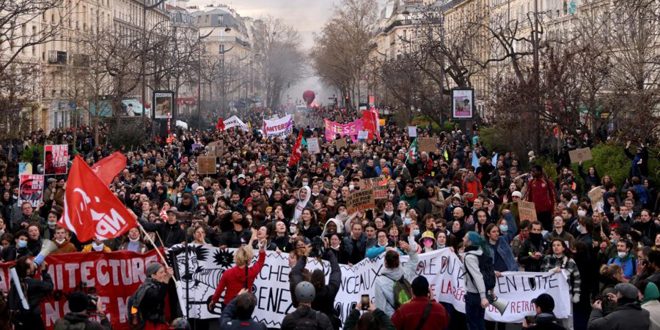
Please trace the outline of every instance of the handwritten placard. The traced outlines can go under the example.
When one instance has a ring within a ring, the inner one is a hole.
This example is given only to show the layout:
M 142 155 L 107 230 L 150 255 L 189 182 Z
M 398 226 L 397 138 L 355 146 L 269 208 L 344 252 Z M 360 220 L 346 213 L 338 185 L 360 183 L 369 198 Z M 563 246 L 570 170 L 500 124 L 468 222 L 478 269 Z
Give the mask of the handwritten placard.
M 416 140 L 418 141 L 419 151 L 422 152 L 436 152 L 438 151 L 437 144 L 437 140 L 436 138 L 426 137 L 420 137 Z
M 308 151 L 312 154 L 317 154 L 321 153 L 318 138 L 311 138 L 307 139 L 307 147 Z
M 214 156 L 201 156 L 197 158 L 198 168 L 198 173 L 202 175 L 212 175 L 217 173 L 216 162 L 216 157 Z
M 537 217 L 535 208 L 535 204 L 532 202 L 523 201 L 519 201 L 518 204 L 518 208 L 519 218 L 522 222 L 522 220 L 536 221 Z
M 364 190 L 360 190 L 352 192 L 346 200 L 346 204 L 349 214 L 351 214 L 358 211 L 362 211 L 375 208 L 375 202 L 372 189 L 368 189 Z
M 592 154 L 590 148 L 579 148 L 581 149 L 577 149 L 569 151 L 569 156 L 572 164 L 573 163 L 577 163 L 587 161 L 592 159 Z

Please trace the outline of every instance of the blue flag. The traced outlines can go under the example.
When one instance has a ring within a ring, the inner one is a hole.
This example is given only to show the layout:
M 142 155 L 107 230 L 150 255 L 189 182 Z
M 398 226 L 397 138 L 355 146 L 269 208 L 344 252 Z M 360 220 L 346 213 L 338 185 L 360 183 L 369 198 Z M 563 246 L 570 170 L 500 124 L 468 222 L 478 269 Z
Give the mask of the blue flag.
M 476 151 L 472 151 L 472 166 L 475 170 L 479 168 L 480 166 L 479 162 L 479 158 L 476 153 Z

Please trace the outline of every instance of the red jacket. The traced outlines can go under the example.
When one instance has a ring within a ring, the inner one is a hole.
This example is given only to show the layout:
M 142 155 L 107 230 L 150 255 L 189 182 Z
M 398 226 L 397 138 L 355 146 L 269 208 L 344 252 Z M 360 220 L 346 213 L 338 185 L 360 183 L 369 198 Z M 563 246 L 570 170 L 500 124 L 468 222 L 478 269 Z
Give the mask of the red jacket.
M 478 178 L 475 177 L 475 180 L 472 182 L 465 180 L 463 182 L 462 193 L 472 193 L 472 197 L 466 198 L 468 202 L 472 202 L 476 199 L 483 189 L 482 185 Z
M 544 178 L 539 179 L 535 178 L 529 182 L 527 196 L 527 201 L 534 203 L 536 212 L 554 212 L 555 194 L 553 184 L 548 180 Z
M 237 265 L 223 272 L 218 285 L 213 295 L 212 300 L 213 303 L 217 303 L 223 292 L 225 292 L 224 299 L 225 306 L 231 302 L 245 286 L 245 275 L 246 273 L 245 268 L 239 268 Z M 253 266 L 248 269 L 248 288 L 251 290 L 256 277 L 260 272 L 264 265 L 266 254 L 264 250 L 260 250 L 257 262 Z
M 411 301 L 403 305 L 393 314 L 391 319 L 396 329 L 401 330 L 416 329 L 424 313 L 424 311 L 429 302 L 429 297 L 414 297 Z M 421 328 L 423 330 L 435 330 L 448 328 L 449 319 L 446 310 L 442 305 L 436 302 L 432 302 L 432 307 L 428 317 L 425 323 Z

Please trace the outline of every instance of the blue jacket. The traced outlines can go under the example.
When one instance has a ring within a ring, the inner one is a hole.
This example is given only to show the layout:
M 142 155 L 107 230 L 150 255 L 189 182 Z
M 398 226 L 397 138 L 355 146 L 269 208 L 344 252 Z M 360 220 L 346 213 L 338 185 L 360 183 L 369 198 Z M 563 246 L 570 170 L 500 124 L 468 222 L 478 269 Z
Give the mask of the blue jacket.
M 495 252 L 501 257 L 506 265 L 506 271 L 518 271 L 518 265 L 515 260 L 511 247 L 507 241 L 504 237 L 500 236 L 496 244 L 496 251 L 491 251 L 494 253 L 491 255 L 495 256 Z M 492 258 L 495 260 L 495 257 Z
M 622 268 L 625 279 L 629 279 L 636 275 L 636 261 L 632 255 L 628 254 L 623 258 L 618 257 L 610 258 L 607 264 L 609 265 L 613 264 L 617 264 Z

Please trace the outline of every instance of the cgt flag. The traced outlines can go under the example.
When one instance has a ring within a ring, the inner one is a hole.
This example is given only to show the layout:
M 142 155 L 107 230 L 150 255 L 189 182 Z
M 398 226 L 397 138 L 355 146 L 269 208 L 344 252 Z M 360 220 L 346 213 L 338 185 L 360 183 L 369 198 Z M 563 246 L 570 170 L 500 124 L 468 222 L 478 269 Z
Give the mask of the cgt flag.
M 64 198 L 64 211 L 59 223 L 75 233 L 80 242 L 86 242 L 96 237 L 100 239 L 109 239 L 118 237 L 130 229 L 136 226 L 136 219 L 93 171 L 80 157 L 76 156 L 70 171 Z
M 122 153 L 117 151 L 95 163 L 91 168 L 94 172 L 101 180 L 106 186 L 111 184 L 114 178 L 126 167 L 127 159 Z
M 302 155 L 301 149 L 302 139 L 302 129 L 301 129 L 294 145 L 288 164 L 289 167 L 295 166 L 300 160 Z

